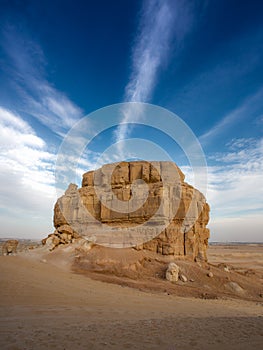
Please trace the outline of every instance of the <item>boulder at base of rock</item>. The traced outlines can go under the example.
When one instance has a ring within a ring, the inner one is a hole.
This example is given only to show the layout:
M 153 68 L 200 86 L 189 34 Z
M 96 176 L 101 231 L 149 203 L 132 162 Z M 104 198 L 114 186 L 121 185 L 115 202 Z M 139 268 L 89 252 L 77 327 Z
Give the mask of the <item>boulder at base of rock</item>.
M 179 273 L 180 269 L 179 266 L 172 262 L 171 263 L 170 262 L 166 271 L 166 279 L 171 282 L 177 282 L 179 277 Z
M 181 274 L 180 273 L 179 278 L 180 280 L 185 283 L 187 282 L 187 277 L 185 275 Z
M 17 247 L 19 243 L 18 240 L 9 240 L 5 242 L 2 247 L 2 253 L 3 255 L 7 255 L 16 254 L 17 250 Z
M 227 289 L 233 292 L 238 294 L 242 294 L 244 293 L 244 289 L 238 284 L 235 282 L 231 282 L 233 281 L 229 282 L 225 285 Z

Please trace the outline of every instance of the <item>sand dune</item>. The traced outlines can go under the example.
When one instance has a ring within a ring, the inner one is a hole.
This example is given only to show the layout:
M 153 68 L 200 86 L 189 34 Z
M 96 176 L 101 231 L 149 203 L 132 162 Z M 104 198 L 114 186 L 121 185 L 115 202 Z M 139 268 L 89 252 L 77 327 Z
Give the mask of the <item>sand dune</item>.
M 52 255 L 46 253 L 41 249 L 16 256 L 0 257 L 1 271 L 1 296 L 0 300 L 1 312 L 1 332 L 0 345 L 1 349 L 162 349 L 261 349 L 263 342 L 263 303 L 230 299 L 205 300 L 194 298 L 185 298 L 160 292 L 145 292 L 135 289 L 90 279 L 86 276 L 72 273 L 70 269 L 70 263 L 73 258 L 72 250 L 69 248 Z M 63 255 L 68 257 L 66 264 Z

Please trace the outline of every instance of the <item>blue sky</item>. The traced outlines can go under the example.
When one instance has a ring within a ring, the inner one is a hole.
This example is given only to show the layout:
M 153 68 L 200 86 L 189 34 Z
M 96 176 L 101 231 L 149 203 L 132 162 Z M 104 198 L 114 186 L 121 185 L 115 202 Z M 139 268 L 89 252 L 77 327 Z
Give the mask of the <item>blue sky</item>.
M 259 0 L 214 0 L 192 1 L 188 0 L 116 1 L 29 1 L 0 0 L 0 201 L 1 237 L 43 237 L 52 230 L 52 213 L 57 194 L 54 174 L 59 147 L 75 123 L 85 116 L 106 106 L 124 102 L 146 102 L 165 108 L 179 116 L 192 130 L 202 147 L 207 161 L 208 182 L 206 195 L 211 208 L 211 241 L 262 241 L 263 155 L 263 3 Z M 114 161 L 124 139 L 128 138 L 147 139 L 160 145 L 183 170 L 186 174 L 188 183 L 192 181 L 190 165 L 183 153 L 175 142 L 149 127 L 121 125 L 99 134 L 84 154 L 77 172 L 79 176 L 76 182 L 80 183 L 81 173 L 94 167 L 100 154 L 113 143 L 119 142 L 119 148 L 106 155 L 105 161 Z M 136 117 L 127 110 L 120 122 L 140 123 L 140 113 Z M 128 158 L 132 155 L 127 151 L 122 157 Z

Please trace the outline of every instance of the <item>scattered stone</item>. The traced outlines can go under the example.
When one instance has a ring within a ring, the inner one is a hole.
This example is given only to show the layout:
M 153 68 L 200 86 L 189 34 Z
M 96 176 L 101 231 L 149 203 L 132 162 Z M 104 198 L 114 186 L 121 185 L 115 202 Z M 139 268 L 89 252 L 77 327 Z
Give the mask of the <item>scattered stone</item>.
M 212 278 L 214 276 L 212 272 L 210 270 L 207 274 L 208 277 Z
M 236 282 L 230 281 L 232 282 L 229 282 L 225 285 L 227 289 L 231 291 L 239 294 L 243 294 L 244 293 L 244 289 L 238 284 Z
M 186 276 L 182 274 L 180 274 L 179 277 L 182 282 L 186 283 L 188 280 Z
M 260 293 L 259 295 L 262 299 L 263 297 L 263 293 Z
M 54 231 L 54 233 L 49 234 L 47 238 L 42 239 L 42 245 L 47 246 L 50 251 L 54 250 L 58 245 L 62 244 L 66 244 L 73 243 L 75 240 L 80 238 L 80 236 L 72 229 L 70 225 L 66 224 L 64 224 Z
M 224 263 L 221 263 L 217 265 L 217 267 L 226 272 L 230 272 L 231 268 L 232 267 L 230 267 Z
M 52 234 L 46 239 L 46 243 L 45 244 L 50 251 L 54 250 L 60 243 L 60 239 L 57 235 L 53 234 Z
M 179 277 L 179 273 L 180 269 L 179 266 L 172 262 L 171 263 L 170 262 L 166 271 L 166 279 L 171 282 L 177 282 Z
M 132 271 L 136 272 L 137 271 L 137 267 L 136 263 L 129 265 L 128 267 L 130 271 Z
M 189 279 L 190 282 L 194 282 L 195 280 L 191 278 L 192 279 Z
M 78 243 L 76 248 L 75 249 L 76 254 L 79 253 L 84 253 L 84 254 L 91 250 L 94 245 L 94 243 L 90 242 L 85 239 L 80 239 L 82 238 L 78 239 Z
M 209 293 L 205 292 L 203 293 L 202 293 L 200 297 L 203 299 L 218 299 L 218 296 L 216 294 L 212 293 Z

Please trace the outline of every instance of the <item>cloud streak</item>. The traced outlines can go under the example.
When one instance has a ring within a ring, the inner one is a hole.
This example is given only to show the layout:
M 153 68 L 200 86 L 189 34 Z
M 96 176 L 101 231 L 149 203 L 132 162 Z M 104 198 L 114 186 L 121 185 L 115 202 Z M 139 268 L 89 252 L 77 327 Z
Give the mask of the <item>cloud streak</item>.
M 132 102 L 145 102 L 150 98 L 156 79 L 157 71 L 160 66 L 168 55 L 172 32 L 174 17 L 171 11 L 168 1 L 152 1 L 150 2 L 145 2 L 140 25 L 140 31 L 135 41 L 135 46 L 133 50 L 132 61 L 132 71 L 130 79 L 125 91 L 125 101 Z
M 42 235 L 51 230 L 52 226 L 50 215 L 55 200 L 54 175 L 53 171 L 56 159 L 56 155 L 50 152 L 44 140 L 37 135 L 29 124 L 17 114 L 0 106 L 0 167 L 1 171 L 0 176 L 0 217 L 2 224 L 2 236 L 18 236 L 22 234 L 29 235 L 24 231 L 26 227 L 37 235 Z M 29 225 L 20 225 L 27 219 Z
M 263 88 L 260 88 L 256 93 L 252 95 L 245 99 L 243 103 L 235 109 L 226 115 L 216 124 L 212 128 L 202 135 L 200 136 L 199 140 L 203 145 L 210 142 L 212 140 L 217 136 L 223 133 L 225 129 L 231 127 L 237 120 L 240 122 L 245 119 L 249 117 L 250 119 L 255 114 L 259 113 L 262 109 L 263 105 L 262 100 L 263 102 Z
M 40 46 L 24 34 L 19 33 L 16 27 L 12 25 L 6 25 L 3 30 L 1 39 L 1 43 L 5 53 L 9 59 L 9 66 L 6 68 L 20 97 L 22 97 L 23 104 L 19 106 L 19 110 L 34 117 L 45 126 L 56 133 L 63 136 L 67 131 L 78 120 L 83 116 L 82 110 L 77 106 L 63 93 L 59 91 L 47 81 L 45 70 L 46 62 L 44 54 Z
M 159 70 L 168 60 L 172 44 L 172 40 L 175 38 L 178 44 L 184 38 L 185 34 L 189 28 L 191 20 L 189 10 L 184 1 L 176 3 L 170 0 L 153 0 L 151 1 L 145 1 L 142 10 L 139 27 L 132 53 L 132 69 L 129 81 L 126 87 L 124 101 L 127 102 L 148 102 L 152 95 L 156 83 Z M 141 114 L 138 110 L 134 110 L 134 106 L 131 104 L 130 108 L 126 108 L 123 112 L 123 116 L 122 123 L 117 130 L 116 135 L 116 141 L 124 140 L 128 135 L 130 130 L 126 123 L 135 123 L 141 118 Z
M 207 200 L 211 208 L 211 212 L 209 226 L 211 230 L 211 241 L 262 241 L 263 209 L 262 201 L 263 191 L 263 181 L 262 177 L 263 169 L 263 139 L 245 138 L 234 139 L 227 145 L 227 151 L 214 154 L 210 159 L 219 164 L 207 167 L 208 175 L 208 179 Z M 185 173 L 187 182 L 193 182 L 193 175 L 189 167 L 181 167 Z

